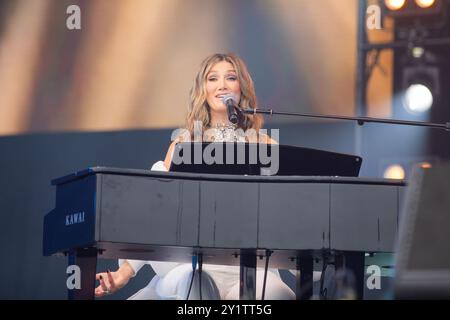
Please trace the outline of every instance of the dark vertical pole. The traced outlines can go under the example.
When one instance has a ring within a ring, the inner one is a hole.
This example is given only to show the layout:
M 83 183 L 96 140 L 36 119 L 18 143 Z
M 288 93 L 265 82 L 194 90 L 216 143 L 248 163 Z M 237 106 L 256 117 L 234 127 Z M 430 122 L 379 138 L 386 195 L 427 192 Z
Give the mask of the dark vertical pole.
M 359 0 L 358 3 L 357 32 L 357 53 L 356 96 L 356 112 L 357 116 L 362 117 L 367 116 L 367 108 L 366 104 L 367 88 L 366 63 L 366 56 L 367 52 L 365 46 L 367 43 L 366 20 L 367 0 Z
M 311 299 L 313 292 L 313 258 L 310 252 L 300 254 L 297 258 L 296 265 L 297 272 L 296 273 L 296 300 L 307 300 Z
M 353 297 L 361 301 L 364 297 L 364 290 L 365 282 L 364 284 L 365 264 L 365 252 L 357 252 L 345 251 L 335 256 L 335 269 L 337 274 L 340 274 L 341 278 L 339 279 L 334 279 L 339 283 L 336 285 L 341 286 L 341 294 L 343 289 L 354 291 L 355 297 Z M 334 298 L 340 299 L 347 298 L 338 296 Z
M 242 249 L 240 257 L 240 300 L 256 300 L 256 269 L 257 263 L 256 250 L 246 250 Z
M 356 115 L 360 117 L 367 116 L 366 96 L 367 88 L 366 61 L 367 50 L 366 50 L 365 46 L 367 42 L 366 21 L 367 0 L 358 0 L 357 29 L 357 41 L 356 45 L 357 49 L 356 81 L 356 92 L 355 107 Z M 362 127 L 357 125 L 355 133 L 355 154 L 362 155 Z
M 73 299 L 80 300 L 93 300 L 95 296 L 94 294 L 96 279 L 95 280 L 97 261 L 97 248 L 83 248 L 70 252 L 68 261 L 69 265 L 77 265 L 80 269 L 80 276 L 81 278 L 80 283 L 81 287 L 78 289 L 68 289 L 68 299 L 73 300 Z

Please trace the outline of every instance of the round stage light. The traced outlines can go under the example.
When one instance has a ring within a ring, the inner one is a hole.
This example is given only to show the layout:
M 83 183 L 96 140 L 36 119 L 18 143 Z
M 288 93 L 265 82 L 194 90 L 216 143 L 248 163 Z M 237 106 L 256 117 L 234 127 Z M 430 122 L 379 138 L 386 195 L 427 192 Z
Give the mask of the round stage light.
M 434 0 L 415 0 L 416 4 L 421 8 L 425 9 L 430 7 L 433 6 L 436 1 Z
M 405 93 L 403 103 L 406 110 L 414 114 L 421 113 L 429 110 L 433 103 L 433 97 L 432 93 L 428 87 L 422 84 L 411 84 L 407 89 Z
M 406 0 L 385 0 L 384 2 L 386 7 L 390 10 L 392 11 L 396 11 L 399 10 L 405 6 Z
M 405 178 L 405 171 L 401 165 L 395 164 L 393 165 L 391 165 L 387 168 L 386 169 L 383 176 L 387 179 L 396 179 L 401 180 Z
M 412 48 L 411 53 L 414 58 L 418 59 L 422 58 L 425 52 L 424 48 L 419 46 L 417 46 Z

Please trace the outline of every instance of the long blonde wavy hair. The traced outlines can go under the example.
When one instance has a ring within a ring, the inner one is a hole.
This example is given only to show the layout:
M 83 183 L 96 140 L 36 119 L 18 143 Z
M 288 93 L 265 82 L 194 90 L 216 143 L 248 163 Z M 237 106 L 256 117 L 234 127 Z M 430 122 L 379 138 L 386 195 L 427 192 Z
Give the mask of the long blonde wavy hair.
M 241 108 L 257 108 L 257 100 L 253 81 L 244 62 L 236 54 L 214 54 L 208 57 L 203 61 L 197 74 L 190 92 L 190 100 L 188 108 L 188 114 L 186 122 L 186 128 L 190 133 L 192 138 L 194 130 L 194 121 L 201 121 L 204 130 L 210 129 L 210 108 L 206 99 L 206 82 L 208 73 L 214 65 L 220 62 L 225 61 L 233 65 L 239 81 L 241 92 L 241 96 L 239 104 Z M 244 130 L 253 129 L 258 133 L 263 124 L 263 118 L 261 114 L 249 115 L 246 114 L 240 128 Z

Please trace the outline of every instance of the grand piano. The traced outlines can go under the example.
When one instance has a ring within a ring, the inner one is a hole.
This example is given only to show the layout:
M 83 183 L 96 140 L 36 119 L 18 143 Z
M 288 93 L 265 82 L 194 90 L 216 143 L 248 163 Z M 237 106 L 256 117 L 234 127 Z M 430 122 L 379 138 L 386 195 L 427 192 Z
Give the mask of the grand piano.
M 405 181 L 348 177 L 304 176 L 245 176 L 153 171 L 102 167 L 93 167 L 51 181 L 56 187 L 56 207 L 44 217 L 43 252 L 46 256 L 63 253 L 69 256 L 69 264 L 77 264 L 81 269 L 81 289 L 69 290 L 69 299 L 93 299 L 97 258 L 121 258 L 166 261 L 191 262 L 193 256 L 200 256 L 205 264 L 241 265 L 241 299 L 255 299 L 255 268 L 259 258 L 269 259 L 269 268 L 297 269 L 297 299 L 308 299 L 312 293 L 312 276 L 314 260 L 327 255 L 333 257 L 335 266 L 351 269 L 357 280 L 357 296 L 362 299 L 364 286 L 364 253 L 392 252 L 397 231 L 401 201 L 405 187 Z

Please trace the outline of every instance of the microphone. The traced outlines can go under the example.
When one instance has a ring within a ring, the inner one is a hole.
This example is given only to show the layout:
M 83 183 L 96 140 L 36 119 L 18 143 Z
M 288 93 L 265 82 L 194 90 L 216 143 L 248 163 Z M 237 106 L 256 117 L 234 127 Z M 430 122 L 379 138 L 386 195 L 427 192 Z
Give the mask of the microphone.
M 239 122 L 240 118 L 238 112 L 237 113 L 238 108 L 238 104 L 236 100 L 237 100 L 235 95 L 231 94 L 227 94 L 222 97 L 222 100 L 226 107 L 227 108 L 228 118 L 231 123 L 236 124 Z

